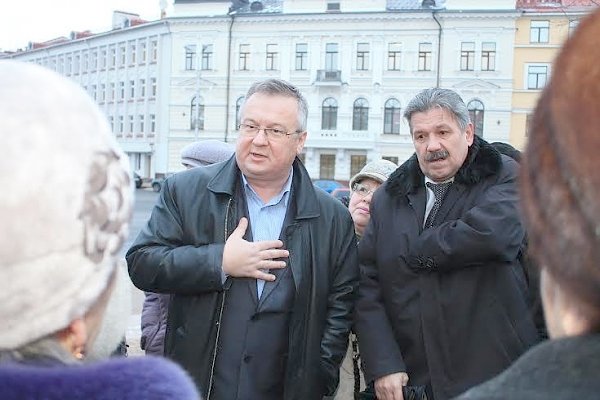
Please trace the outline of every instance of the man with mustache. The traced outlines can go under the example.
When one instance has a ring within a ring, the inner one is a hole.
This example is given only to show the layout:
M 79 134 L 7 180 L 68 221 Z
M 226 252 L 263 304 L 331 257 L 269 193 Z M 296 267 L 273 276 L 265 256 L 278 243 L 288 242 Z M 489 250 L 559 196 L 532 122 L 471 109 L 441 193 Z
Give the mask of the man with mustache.
M 378 400 L 403 400 L 402 386 L 425 386 L 429 399 L 441 400 L 450 398 L 502 371 L 539 339 L 527 305 L 527 283 L 519 259 L 525 232 L 518 211 L 517 175 L 518 164 L 475 135 L 466 106 L 458 94 L 450 90 L 434 88 L 421 91 L 408 105 L 403 116 L 408 120 L 416 153 L 393 173 L 374 195 L 371 205 L 371 220 L 359 245 L 361 279 L 356 314 L 356 324 L 367 383 L 373 380 Z

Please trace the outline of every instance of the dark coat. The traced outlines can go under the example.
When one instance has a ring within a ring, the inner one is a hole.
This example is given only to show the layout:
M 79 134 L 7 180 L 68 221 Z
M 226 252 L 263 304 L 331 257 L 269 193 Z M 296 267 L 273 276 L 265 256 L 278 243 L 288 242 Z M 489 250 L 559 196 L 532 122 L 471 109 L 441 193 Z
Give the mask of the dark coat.
M 125 400 L 133 399 L 156 400 L 198 400 L 199 396 L 191 379 L 181 368 L 168 360 L 152 357 L 137 357 L 128 359 L 118 358 L 87 365 L 64 366 L 66 365 L 40 366 L 13 363 L 0 365 L 0 398 L 7 400 Z
M 519 217 L 516 180 L 518 164 L 513 160 L 500 154 L 477 136 L 437 215 L 438 226 L 423 230 L 426 195 L 423 175 L 415 155 L 405 162 L 375 194 L 371 207 L 371 221 L 359 245 L 361 276 L 356 322 L 367 381 L 398 372 L 408 372 L 410 386 L 430 384 L 436 400 L 452 397 L 502 371 L 539 339 L 526 303 L 526 281 L 518 257 L 525 232 Z
M 600 334 L 594 334 L 546 341 L 532 348 L 505 371 L 493 379 L 470 390 L 457 399 L 463 400 L 522 400 L 574 400 L 599 398 L 600 394 Z
M 145 297 L 141 317 L 141 330 L 140 347 L 145 351 L 147 355 L 164 355 L 164 346 L 170 295 L 150 292 L 144 292 Z
M 225 240 L 238 224 L 237 204 L 244 196 L 234 196 L 241 187 L 241 175 L 234 158 L 227 162 L 181 172 L 167 179 L 149 221 L 127 254 L 130 275 L 136 287 L 149 291 L 173 293 L 170 304 L 166 338 L 166 354 L 185 367 L 205 394 L 211 385 L 219 323 L 226 293 L 227 283 L 222 283 L 222 259 Z M 290 255 L 287 268 L 291 268 L 295 286 L 295 300 L 290 324 L 289 349 L 285 382 L 285 399 L 319 400 L 324 394 L 333 393 L 338 384 L 339 368 L 345 354 L 358 282 L 358 268 L 355 236 L 351 216 L 340 202 L 314 187 L 302 164 L 295 160 L 290 202 L 295 202 L 296 214 L 285 232 L 286 242 Z

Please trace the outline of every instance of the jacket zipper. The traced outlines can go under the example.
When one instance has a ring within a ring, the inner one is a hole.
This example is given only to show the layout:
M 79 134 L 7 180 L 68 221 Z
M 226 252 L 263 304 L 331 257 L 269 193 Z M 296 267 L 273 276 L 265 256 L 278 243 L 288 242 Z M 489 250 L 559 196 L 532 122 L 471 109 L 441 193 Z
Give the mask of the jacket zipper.
M 218 314 L 217 327 L 217 331 L 212 359 L 211 366 L 208 389 L 207 396 L 207 400 L 210 400 L 212 391 L 214 375 L 214 370 L 216 361 L 218 346 L 219 339 L 220 335 L 221 323 L 226 295 L 227 290 L 223 290 L 222 295 L 220 307 Z M 226 242 L 228 235 L 228 231 L 229 213 L 231 205 L 233 199 L 234 198 L 230 197 L 227 205 L 225 218 L 224 235 L 224 242 Z

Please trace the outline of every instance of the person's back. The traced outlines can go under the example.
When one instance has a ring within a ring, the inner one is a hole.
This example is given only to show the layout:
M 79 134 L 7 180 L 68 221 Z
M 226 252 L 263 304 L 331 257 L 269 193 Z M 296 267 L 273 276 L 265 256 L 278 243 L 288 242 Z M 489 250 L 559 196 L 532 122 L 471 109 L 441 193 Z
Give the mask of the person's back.
M 97 337 L 118 276 L 119 250 L 127 235 L 133 195 L 127 159 L 113 139 L 104 116 L 85 92 L 67 79 L 39 66 L 11 61 L 0 61 L 0 133 L 6 153 L 0 159 L 0 184 L 4 192 L 0 199 L 0 281 L 6 282 L 0 294 L 0 398 L 5 399 L 40 400 L 77 399 L 176 399 L 195 400 L 199 397 L 191 380 L 179 366 L 162 359 L 131 359 L 117 358 L 97 363 L 86 360 Z

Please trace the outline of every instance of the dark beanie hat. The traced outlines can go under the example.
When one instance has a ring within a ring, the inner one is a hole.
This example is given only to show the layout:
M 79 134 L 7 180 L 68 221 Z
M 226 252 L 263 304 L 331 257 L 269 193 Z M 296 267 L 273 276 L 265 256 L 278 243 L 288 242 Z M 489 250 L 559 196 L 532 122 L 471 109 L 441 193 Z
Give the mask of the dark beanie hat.
M 530 250 L 539 265 L 550 273 L 559 285 L 573 296 L 593 307 L 600 307 L 600 172 L 600 158 L 598 154 L 600 147 L 600 47 L 597 42 L 600 37 L 600 10 L 581 21 L 577 30 L 564 46 L 554 64 L 552 78 L 544 90 L 535 111 L 532 130 L 522 164 L 521 177 L 521 189 L 524 214 L 530 238 Z

